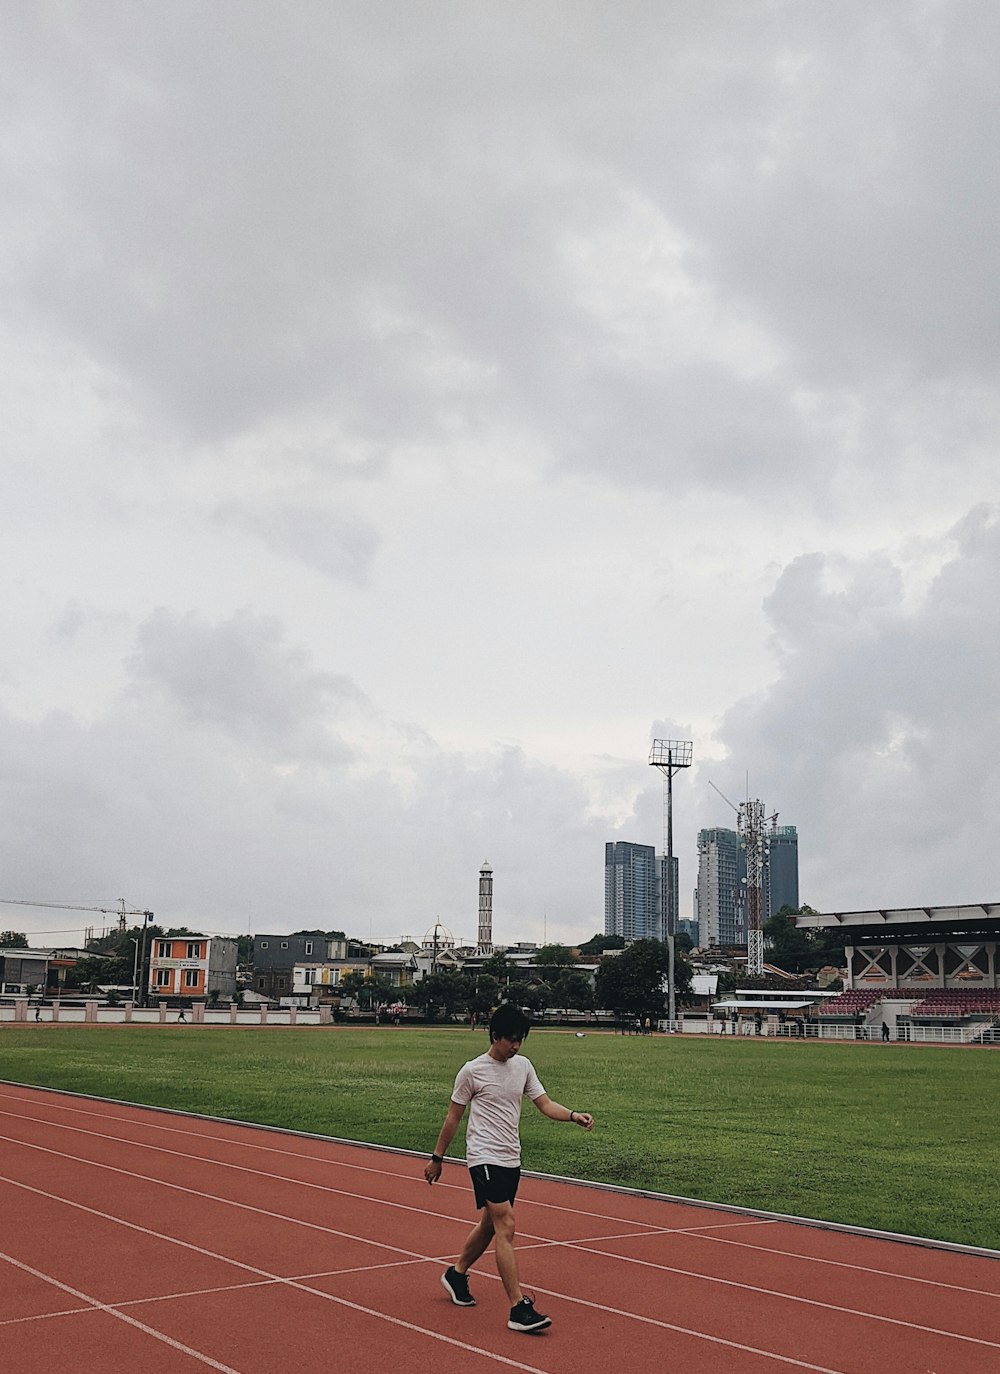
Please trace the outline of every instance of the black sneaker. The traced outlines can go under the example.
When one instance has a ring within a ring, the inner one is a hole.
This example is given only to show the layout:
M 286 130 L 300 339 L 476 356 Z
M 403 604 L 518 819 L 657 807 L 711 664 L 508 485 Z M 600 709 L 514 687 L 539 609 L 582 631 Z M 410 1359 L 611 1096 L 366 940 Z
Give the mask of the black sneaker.
M 524 1297 L 519 1303 L 510 1310 L 510 1315 L 507 1325 L 509 1329 L 529 1333 L 541 1331 L 552 1325 L 551 1318 L 537 1313 L 534 1307 L 532 1298 Z
M 458 1273 L 452 1265 L 445 1272 L 441 1277 L 441 1282 L 455 1304 L 464 1307 L 476 1305 L 476 1301 L 470 1292 L 467 1275 Z

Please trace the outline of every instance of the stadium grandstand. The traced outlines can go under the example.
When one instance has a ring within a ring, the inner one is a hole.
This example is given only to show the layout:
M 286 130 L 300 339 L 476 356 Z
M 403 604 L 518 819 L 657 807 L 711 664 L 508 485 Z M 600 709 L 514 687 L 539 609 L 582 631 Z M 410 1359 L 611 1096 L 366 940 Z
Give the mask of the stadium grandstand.
M 798 928 L 838 930 L 845 936 L 845 990 L 817 1009 L 820 1026 L 873 1039 L 887 1026 L 894 1039 L 954 1041 L 961 1043 L 1000 1043 L 1000 902 L 971 905 L 801 914 L 794 919 Z

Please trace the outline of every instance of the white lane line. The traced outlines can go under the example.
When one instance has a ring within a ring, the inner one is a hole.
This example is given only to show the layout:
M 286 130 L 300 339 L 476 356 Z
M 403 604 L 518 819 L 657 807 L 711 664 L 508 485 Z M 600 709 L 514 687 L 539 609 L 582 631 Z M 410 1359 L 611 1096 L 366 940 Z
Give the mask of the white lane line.
M 180 1301 L 194 1297 L 209 1296 L 275 1286 L 278 1280 L 268 1279 L 258 1279 L 236 1284 L 223 1284 L 191 1290 L 185 1290 L 111 1303 L 107 1306 L 121 1310 L 134 1306 Z M 419 1260 L 402 1260 L 378 1264 L 311 1272 L 290 1276 L 290 1280 L 298 1283 L 335 1278 L 346 1274 L 369 1273 L 376 1271 L 425 1264 L 429 1261 L 422 1256 Z M 74 1315 L 92 1311 L 92 1307 L 76 1307 L 12 1318 L 0 1319 L 0 1327 L 45 1320 L 50 1317 Z M 447 1264 L 451 1262 L 452 1256 L 433 1257 L 436 1263 Z
M 397 1170 L 378 1169 L 374 1167 L 254 1142 L 122 1116 L 109 1117 L 107 1113 L 67 1106 L 57 1101 L 50 1103 L 47 1098 L 43 1104 L 72 1114 L 98 1118 L 106 1124 L 109 1120 L 138 1129 L 165 1132 L 216 1144 L 280 1155 L 294 1160 L 315 1163 L 331 1168 L 348 1169 L 398 1181 L 403 1180 L 415 1182 L 418 1177 L 402 1174 Z M 522 1195 L 519 1200 L 521 1205 L 635 1225 L 648 1225 L 634 1219 L 593 1212 L 579 1208 L 538 1201 Z M 18 1112 L 5 1112 L 0 1109 L 0 1114 L 60 1129 L 73 1129 L 45 1118 L 30 1117 Z M 468 1195 L 469 1183 L 449 1184 L 442 1179 L 434 1186 Z M 0 1091 L 0 1098 L 18 1102 L 30 1102 L 33 1107 L 39 1106 L 36 1098 L 24 1098 Z M 110 1138 L 142 1148 L 159 1148 L 146 1142 L 115 1136 Z M 759 1225 L 772 1223 L 758 1219 L 742 1222 L 718 1223 L 722 1225 Z M 234 1122 L 231 1129 L 247 1129 Z M 649 1224 L 652 1229 L 660 1229 L 654 1224 Z M 279 1178 L 283 1175 L 268 1175 Z
M 800 1296 L 685 1269 L 606 1252 L 588 1245 L 528 1235 L 528 1240 L 542 1240 L 553 1246 L 594 1255 L 606 1261 L 610 1258 L 622 1262 L 709 1283 L 784 1300 L 796 1304 L 851 1316 L 999 1350 L 1000 1344 L 980 1338 L 870 1312 Z M 0 1135 L 0 1140 L 6 1140 L 32 1150 L 72 1161 L 141 1181 L 148 1182 L 189 1195 L 217 1202 L 259 1215 L 366 1244 L 416 1259 L 429 1257 L 403 1248 L 264 1209 L 189 1187 L 84 1158 L 44 1146 L 31 1144 Z M 555 1296 L 561 1296 L 570 1301 L 586 1301 L 566 1295 L 540 1289 Z M 0 1177 L 0 1181 L 5 1181 L 23 1187 L 30 1187 L 12 1179 Z M 705 1335 L 705 1339 L 721 1339 Z M 644 1321 L 653 1319 L 637 1318 Z
M 80 1301 L 89 1304 L 90 1311 L 99 1311 L 142 1332 L 173 1349 L 182 1353 L 223 1374 L 240 1374 L 240 1372 L 181 1342 L 125 1313 L 121 1312 L 97 1299 L 66 1284 L 1 1251 L 0 1259 L 14 1267 L 54 1287 Z
M 528 1374 L 549 1374 L 547 1372 L 427 1329 L 314 1288 L 299 1281 L 270 1274 L 254 1266 L 228 1258 L 205 1248 L 150 1229 L 15 1180 L 0 1178 L 0 1180 L 31 1193 L 135 1231 L 234 1266 L 273 1281 L 404 1328 L 524 1371 Z M 841 1370 L 836 1370 L 689 1328 L 545 1289 L 539 1291 L 590 1308 L 737 1351 L 754 1355 L 815 1374 L 846 1374 Z M 499 1276 L 489 1276 L 499 1282 Z
M 600 1256 L 605 1261 L 609 1259 L 693 1279 L 822 1309 L 999 1349 L 999 1344 L 979 1338 L 822 1301 L 683 1268 L 601 1251 L 586 1243 L 556 1240 L 527 1233 L 521 1233 L 524 1240 L 542 1242 Z M 413 1258 L 422 1257 L 416 1252 L 268 1210 L 200 1190 L 39 1145 L 0 1135 L 0 1140 L 8 1140 L 25 1148 L 64 1158 L 184 1193 L 218 1202 L 289 1223 L 371 1245 Z M 426 1215 L 425 1210 L 394 1203 L 393 1207 Z M 343 1190 L 326 1189 L 321 1185 L 305 1185 L 341 1194 Z M 234 1168 L 242 1172 L 257 1173 L 242 1166 L 222 1166 Z M 87 1135 L 96 1134 L 76 1127 L 67 1128 Z M 180 1152 L 163 1151 L 172 1155 Z
M 368 1203 L 378 1206 L 384 1206 L 467 1226 L 468 1219 L 435 1212 L 427 1208 L 393 1201 L 305 1180 L 293 1179 L 259 1169 L 171 1149 L 164 1146 L 125 1141 L 140 1149 L 153 1151 L 183 1160 L 185 1164 L 195 1161 L 220 1169 L 236 1171 L 257 1178 L 286 1183 L 295 1188 L 304 1188 Z M 122 1143 L 119 1137 L 77 1126 L 64 1125 L 57 1129 L 116 1144 Z M 585 1240 L 616 1239 L 658 1234 L 662 1228 L 654 1228 L 645 1223 L 636 1223 L 644 1229 L 618 1235 L 584 1237 Z M 550 1237 L 536 1236 L 523 1232 L 524 1236 L 546 1243 L 550 1242 Z M 150 1181 L 165 1183 L 164 1179 L 135 1174 Z M 112 1167 L 95 1160 L 86 1160 L 97 1167 Z M 31 1145 L 26 1141 L 19 1141 L 23 1145 Z M 0 1116 L 9 1115 L 0 1110 Z
M 713 1243 L 732 1246 L 745 1250 L 783 1257 L 790 1260 L 808 1262 L 882 1277 L 897 1278 L 905 1281 L 981 1297 L 1000 1298 L 1000 1290 L 986 1290 L 921 1276 L 902 1274 L 852 1262 L 805 1254 L 774 1247 L 713 1235 L 699 1235 L 694 1238 L 701 1238 Z M 780 1221 L 760 1221 L 760 1225 L 781 1226 Z
M 286 1183 L 295 1188 L 302 1188 L 420 1215 L 469 1226 L 468 1219 L 435 1212 L 425 1207 L 396 1202 L 304 1180 L 292 1179 L 265 1171 L 153 1145 L 139 1145 L 144 1149 L 178 1158 L 187 1163 L 194 1161 L 268 1180 Z M 265 1215 L 307 1226 L 314 1225 L 280 1213 L 269 1212 L 213 1194 L 187 1188 L 158 1176 L 150 1176 L 95 1160 L 81 1157 L 14 1137 L 0 1135 L 0 1139 L 31 1149 L 54 1154 L 99 1168 L 105 1169 L 166 1187 L 188 1192 L 232 1205 L 242 1206 Z M 59 1129 L 118 1144 L 123 1143 L 119 1138 L 73 1126 L 63 1126 Z M 330 1232 L 351 1239 L 362 1239 L 345 1232 L 334 1231 Z M 330 1229 L 319 1226 L 320 1231 Z
M 49 1127 L 57 1131 L 70 1132 L 108 1141 L 117 1144 L 125 1143 L 141 1150 L 149 1150 L 189 1161 L 193 1159 L 221 1169 L 228 1169 L 273 1181 L 284 1182 L 295 1186 L 346 1197 L 379 1206 L 385 1206 L 405 1211 L 416 1212 L 423 1216 L 433 1216 L 441 1220 L 464 1225 L 468 1224 L 465 1218 L 452 1216 L 409 1204 L 400 1203 L 323 1184 L 291 1178 L 264 1170 L 176 1150 L 147 1142 L 124 1140 L 116 1135 L 90 1130 L 84 1127 L 67 1124 L 50 1122 L 43 1118 L 26 1117 L 0 1109 L 0 1116 L 10 1116 L 16 1120 L 25 1120 Z M 913 1282 L 971 1295 L 998 1298 L 1000 1294 L 989 1290 L 976 1289 L 965 1285 L 951 1284 L 936 1280 L 915 1277 L 873 1267 L 852 1264 L 848 1262 L 824 1259 L 815 1262 L 904 1282 Z M 778 1249 L 707 1234 L 706 1229 L 699 1229 L 695 1237 L 711 1242 L 788 1258 L 788 1252 Z M 689 1228 L 657 1228 L 648 1223 L 633 1223 L 624 1219 L 611 1218 L 604 1214 L 579 1213 L 579 1215 L 594 1215 L 602 1221 L 620 1220 L 626 1224 L 642 1226 L 643 1230 L 635 1233 L 635 1239 L 644 1235 L 669 1234 L 673 1233 L 690 1234 Z M 597 1236 L 576 1241 L 553 1242 L 551 1238 L 524 1231 L 518 1234 L 522 1241 L 544 1244 L 557 1243 L 582 1245 L 587 1243 L 627 1237 Z M 666 1270 L 677 1274 L 699 1276 L 696 1272 L 679 1268 Z M 755 1221 L 751 1224 L 757 1226 L 778 1224 L 770 1221 Z M 609 1256 L 627 1262 L 644 1262 L 632 1261 L 628 1256 Z M 148 1181 L 161 1183 L 165 1186 L 171 1186 L 161 1179 L 155 1178 Z M 87 1161 L 98 1167 L 113 1167 L 101 1164 L 97 1161 Z M 197 1139 L 205 1139 L 200 1134 L 181 1132 L 186 1135 L 195 1134 Z M 752 1289 L 756 1291 L 771 1293 L 778 1290 Z M 96 1115 L 90 1112 L 80 1112 L 86 1115 Z M 727 1223 L 720 1223 L 723 1228 L 727 1227 Z M 529 1248 L 539 1248 L 536 1243 Z M 791 1259 L 801 1258 L 792 1254 Z M 147 1177 L 136 1173 L 135 1177 Z M 389 1177 L 399 1178 L 397 1173 Z M 728 1282 L 722 1279 L 710 1281 Z M 808 1299 L 796 1299 L 800 1301 L 812 1301 Z
M 180 1247 L 256 1275 L 260 1278 L 298 1290 L 349 1310 L 361 1313 L 385 1322 L 529 1374 L 548 1374 L 548 1372 L 501 1355 L 497 1352 L 473 1345 L 312 1287 L 305 1283 L 274 1274 L 247 1263 L 235 1260 L 197 1245 L 131 1222 L 38 1188 L 3 1177 L 0 1181 L 136 1232 Z M 1 1252 L 0 1257 L 64 1291 L 146 1331 L 179 1349 L 188 1349 L 124 1313 L 102 1303 Z M 193 1351 L 195 1356 L 225 1374 L 241 1374 Z
M 900 1272 L 883 1268 L 805 1254 L 706 1234 L 709 1230 L 742 1227 L 780 1226 L 786 1223 L 771 1218 L 737 1219 L 734 1214 L 732 1220 L 711 1226 L 669 1228 L 680 1234 L 763 1253 L 786 1257 L 805 1263 L 820 1264 L 885 1278 L 979 1296 L 999 1298 L 1000 1292 Z M 230 1136 L 205 1133 L 182 1127 L 167 1126 L 141 1118 L 142 1107 L 118 1103 L 123 1111 L 132 1111 L 132 1116 L 112 1116 L 112 1120 L 129 1127 L 173 1133 L 226 1145 L 286 1156 L 293 1159 L 322 1164 L 330 1167 L 355 1170 L 397 1180 L 404 1176 L 397 1171 L 377 1169 L 373 1167 L 234 1138 Z M 541 1208 L 627 1224 L 649 1225 L 651 1231 L 662 1229 L 633 1219 L 532 1200 L 522 1195 L 518 1205 Z M 108 1120 L 107 1113 L 71 1106 L 60 1100 L 55 1092 L 41 1094 L 45 1105 L 72 1114 L 99 1117 L 103 1122 Z M 27 1087 L 30 1097 L 0 1090 L 0 1097 L 37 1107 L 40 1099 Z M 61 1123 L 42 1118 L 23 1118 L 21 1113 L 0 1113 L 34 1121 L 57 1129 L 64 1129 Z M 448 1183 L 442 1180 L 435 1186 L 467 1194 L 468 1186 Z M 111 1137 L 142 1148 L 147 1142 L 126 1140 L 120 1137 Z M 227 1127 L 234 1131 L 246 1128 L 235 1122 Z M 220 1127 L 226 1127 L 228 1123 L 220 1122 Z
M 791 1302 L 934 1335 L 1000 1350 L 1000 1343 L 964 1334 L 848 1307 L 739 1281 L 627 1256 L 619 1255 L 621 1262 L 740 1290 L 755 1294 L 778 1298 Z M 569 1250 L 578 1249 L 583 1253 L 602 1256 L 607 1254 L 590 1244 L 571 1241 L 554 1241 L 550 1244 Z
M 84 1306 L 26 1315 L 13 1318 L 0 1319 L 0 1327 L 13 1326 L 25 1323 L 44 1321 L 49 1319 L 92 1312 L 93 1308 L 89 1306 Z

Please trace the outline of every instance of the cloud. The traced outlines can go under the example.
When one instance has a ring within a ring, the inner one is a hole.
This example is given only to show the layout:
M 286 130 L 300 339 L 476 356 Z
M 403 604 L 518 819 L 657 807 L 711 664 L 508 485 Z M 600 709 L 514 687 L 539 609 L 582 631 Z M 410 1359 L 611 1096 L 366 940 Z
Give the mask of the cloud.
M 296 915 L 328 900 L 351 917 L 399 909 L 399 868 L 419 920 L 462 911 L 484 856 L 497 868 L 497 896 L 530 921 L 600 923 L 603 840 L 660 840 L 662 802 L 644 759 L 648 721 L 695 740 L 695 766 L 676 788 L 682 891 L 690 891 L 694 824 L 711 821 L 706 775 L 737 799 L 750 784 L 801 829 L 805 892 L 818 902 L 960 895 L 991 878 L 976 831 L 992 783 L 995 541 L 992 508 L 999 406 L 992 254 L 999 94 L 990 61 L 1000 17 L 985 5 L 743 0 L 444 7 L 181 0 L 143 15 L 120 3 L 17 7 L 2 17 L 6 133 L 0 143 L 4 412 L 0 623 L 5 836 L 25 889 L 96 892 L 241 921 L 248 902 Z
M 587 814 L 587 793 L 578 780 L 509 746 L 465 754 L 440 748 L 427 734 L 378 716 L 351 682 L 316 670 L 306 649 L 289 643 L 281 624 L 246 610 L 221 623 L 160 610 L 139 627 L 126 688 L 100 719 L 84 724 L 58 712 L 31 723 L 0 713 L 0 830 L 9 842 L 4 896 L 105 905 L 119 897 L 154 909 L 161 919 L 223 930 L 286 928 L 316 922 L 386 939 L 424 931 L 438 915 L 462 937 L 476 938 L 478 865 L 488 856 L 497 871 L 496 935 L 512 943 L 544 921 L 553 937 L 583 938 L 601 925 L 600 876 L 604 822 Z M 50 914 L 19 913 L 29 929 L 62 929 Z
M 798 5 L 629 6 L 626 43 L 593 11 L 555 7 L 565 22 L 462 15 L 380 17 L 344 6 L 171 8 L 136 30 L 126 8 L 86 8 L 21 20 L 10 53 L 15 80 L 14 141 L 45 153 L 8 163 L 12 302 L 76 340 L 185 435 L 217 440 L 303 410 L 328 415 L 359 442 L 444 441 L 457 426 L 540 439 L 551 461 L 627 483 L 720 487 L 751 471 L 762 494 L 807 466 L 813 487 L 830 483 L 833 456 L 862 470 L 898 417 L 936 386 L 934 411 L 981 442 L 997 418 L 988 383 L 998 363 L 990 303 L 992 191 L 978 170 L 990 161 L 999 100 L 985 56 L 998 17 L 957 7 L 845 4 L 832 21 Z M 878 454 L 887 469 L 912 452 L 924 429 L 915 423 Z
M 817 554 L 793 561 L 782 573 L 768 604 L 781 668 L 771 687 L 731 707 L 719 733 L 739 769 L 750 768 L 753 791 L 801 829 L 805 901 L 834 908 L 983 901 L 996 882 L 992 853 L 980 841 L 1000 778 L 1000 723 L 992 685 L 1000 668 L 1000 621 L 994 589 L 1000 570 L 1000 509 L 983 506 L 972 511 L 939 542 L 940 570 L 913 607 L 903 598 L 904 568 L 883 554 L 855 562 Z
M 294 560 L 330 579 L 362 584 L 367 579 L 379 539 L 370 525 L 345 511 L 334 509 L 324 501 L 309 503 L 303 498 L 283 499 L 279 497 L 254 506 L 247 502 L 227 501 L 217 508 L 216 517 L 221 524 L 252 532 L 268 548 L 283 558 Z
M 349 757 L 349 752 L 329 726 L 340 708 L 364 706 L 364 696 L 347 677 L 313 670 L 303 650 L 285 644 L 282 626 L 274 619 L 243 609 L 221 624 L 211 625 L 193 611 L 182 615 L 160 608 L 139 627 L 137 647 L 129 662 L 132 680 L 129 691 L 133 699 L 157 698 L 191 724 L 208 726 L 270 750 L 298 754 L 308 750 L 327 760 Z

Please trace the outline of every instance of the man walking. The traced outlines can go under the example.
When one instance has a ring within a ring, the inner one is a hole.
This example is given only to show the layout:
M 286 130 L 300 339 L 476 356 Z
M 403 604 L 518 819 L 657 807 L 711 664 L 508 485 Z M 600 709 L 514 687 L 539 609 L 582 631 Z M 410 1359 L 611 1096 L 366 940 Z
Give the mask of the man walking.
M 551 1319 L 538 1313 L 520 1286 L 514 1243 L 515 1228 L 513 1206 L 520 1179 L 519 1121 L 522 1096 L 528 1096 L 542 1113 L 554 1121 L 569 1122 L 590 1132 L 594 1123 L 591 1113 L 571 1111 L 548 1097 L 530 1061 L 518 1054 L 531 1026 L 527 1016 L 508 1002 L 495 1009 L 489 1025 L 490 1049 L 462 1067 L 456 1077 L 451 1102 L 432 1155 L 423 1173 L 430 1185 L 441 1177 L 443 1158 L 469 1105 L 470 1110 L 465 1153 L 480 1217 L 455 1264 L 449 1267 L 440 1280 L 456 1306 L 475 1306 L 468 1284 L 468 1271 L 495 1240 L 495 1263 L 511 1306 L 507 1325 L 512 1331 L 537 1332 L 551 1326 Z

